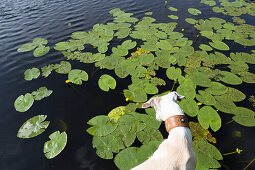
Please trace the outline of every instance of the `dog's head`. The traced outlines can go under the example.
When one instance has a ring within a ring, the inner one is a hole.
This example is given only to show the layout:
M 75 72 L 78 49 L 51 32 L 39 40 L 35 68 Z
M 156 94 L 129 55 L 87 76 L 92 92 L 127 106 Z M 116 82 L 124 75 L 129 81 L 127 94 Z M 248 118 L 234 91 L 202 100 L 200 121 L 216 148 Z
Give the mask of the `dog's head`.
M 174 110 L 179 108 L 172 108 L 177 106 L 179 107 L 177 103 L 176 103 L 178 99 L 181 99 L 185 97 L 174 91 L 160 97 L 154 97 L 149 100 L 142 105 L 142 108 L 149 108 L 147 107 L 153 106 L 156 112 L 156 119 L 160 121 L 162 121 L 165 119 L 162 117 L 166 116 L 164 114 L 168 112 L 167 110 L 171 109 Z

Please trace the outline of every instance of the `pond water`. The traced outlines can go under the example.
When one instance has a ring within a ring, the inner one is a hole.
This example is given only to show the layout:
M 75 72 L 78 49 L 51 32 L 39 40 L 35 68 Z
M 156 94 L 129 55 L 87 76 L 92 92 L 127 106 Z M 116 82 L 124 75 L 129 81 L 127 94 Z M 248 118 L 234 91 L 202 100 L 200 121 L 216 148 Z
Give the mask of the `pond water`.
M 117 169 L 112 160 L 103 160 L 97 156 L 91 144 L 92 136 L 86 132 L 88 120 L 97 115 L 106 114 L 115 107 L 128 104 L 121 92 L 131 82 L 116 77 L 113 71 L 97 70 L 91 65 L 85 65 L 78 62 L 72 62 L 72 68 L 84 69 L 90 75 L 90 80 L 81 86 L 68 87 L 65 83 L 67 76 L 53 73 L 47 78 L 40 77 L 32 82 L 24 80 L 24 71 L 29 68 L 34 67 L 40 68 L 51 63 L 58 63 L 65 59 L 59 52 L 53 49 L 54 45 L 58 42 L 68 40 L 71 34 L 76 31 L 90 31 L 95 24 L 104 24 L 113 20 L 109 12 L 112 8 L 119 8 L 123 11 L 133 13 L 135 18 L 142 18 L 145 12 L 153 12 L 153 17 L 159 22 L 171 22 L 167 16 L 171 13 L 164 5 L 164 1 L 146 0 L 124 0 L 120 1 L 114 0 L 88 1 L 77 0 L 2 0 L 0 6 L 0 88 L 0 101 L 1 105 L 0 112 L 0 170 L 28 170 L 33 169 L 42 170 L 59 169 L 63 170 L 76 169 Z M 248 128 L 233 122 L 229 124 L 223 124 L 221 130 L 213 135 L 217 138 L 217 147 L 222 153 L 233 152 L 237 147 L 243 150 L 242 154 L 225 156 L 222 162 L 222 169 L 242 169 L 255 157 L 255 145 L 254 128 Z M 177 13 L 179 18 L 176 30 L 184 29 L 184 35 L 190 39 L 195 39 L 197 33 L 193 26 L 184 22 L 188 15 L 187 8 L 196 8 L 202 11 L 202 18 L 217 17 L 230 21 L 231 17 L 226 15 L 214 13 L 209 6 L 200 3 L 200 0 L 179 0 L 168 2 L 166 6 L 172 6 L 179 9 Z M 26 120 L 38 114 L 48 115 L 47 119 L 52 122 L 44 133 L 35 138 L 29 139 L 21 139 L 16 136 L 19 128 Z M 43 85 L 54 91 L 51 96 L 36 103 L 25 113 L 16 112 L 13 103 L 18 96 L 33 91 Z M 66 130 L 68 137 L 67 146 L 60 155 L 51 160 L 46 159 L 43 153 L 43 145 L 50 134 L 57 130 Z M 23 44 L 30 42 L 37 37 L 42 37 L 47 39 L 51 48 L 51 52 L 42 57 L 34 58 L 31 52 L 25 53 L 18 53 L 17 48 Z M 107 73 L 117 79 L 117 89 L 108 93 L 101 90 L 97 85 L 97 81 L 101 75 Z M 255 95 L 253 84 L 243 84 L 235 88 L 243 92 L 246 96 Z M 255 25 L 255 18 L 251 16 L 244 16 L 246 23 Z M 244 49 L 238 46 L 231 51 L 235 52 L 255 49 L 254 46 Z M 238 105 L 252 109 L 250 103 L 246 100 Z M 224 123 L 230 121 L 232 116 L 225 114 L 222 118 Z M 233 131 L 241 131 L 242 137 L 233 137 Z M 250 72 L 255 73 L 255 66 L 250 65 Z M 249 169 L 255 168 L 254 163 Z

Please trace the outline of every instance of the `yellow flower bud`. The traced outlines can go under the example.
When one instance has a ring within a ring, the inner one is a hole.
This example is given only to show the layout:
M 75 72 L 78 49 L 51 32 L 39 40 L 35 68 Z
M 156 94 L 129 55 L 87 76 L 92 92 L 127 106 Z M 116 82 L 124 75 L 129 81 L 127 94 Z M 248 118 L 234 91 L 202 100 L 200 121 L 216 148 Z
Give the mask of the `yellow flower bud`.
M 66 80 L 65 83 L 70 83 L 70 80 Z
M 199 106 L 203 104 L 200 102 L 197 103 L 198 107 Z
M 184 31 L 184 29 L 180 30 L 183 31 Z
M 126 98 L 126 101 L 130 100 L 128 99 L 130 98 Z

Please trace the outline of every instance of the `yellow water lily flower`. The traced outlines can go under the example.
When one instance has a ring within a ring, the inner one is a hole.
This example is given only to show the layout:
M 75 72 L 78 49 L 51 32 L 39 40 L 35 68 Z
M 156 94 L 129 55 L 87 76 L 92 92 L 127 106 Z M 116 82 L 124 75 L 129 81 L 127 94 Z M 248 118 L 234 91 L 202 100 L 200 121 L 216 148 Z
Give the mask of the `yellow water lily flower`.
M 65 83 L 70 83 L 70 80 L 66 80 Z
M 184 29 L 180 30 L 183 31 L 184 31 Z
M 124 99 L 127 101 L 129 101 L 129 98 Z
M 240 154 L 243 150 L 242 150 L 238 148 L 236 148 L 236 153 Z
M 203 104 L 204 103 L 198 102 L 197 105 L 199 106 Z

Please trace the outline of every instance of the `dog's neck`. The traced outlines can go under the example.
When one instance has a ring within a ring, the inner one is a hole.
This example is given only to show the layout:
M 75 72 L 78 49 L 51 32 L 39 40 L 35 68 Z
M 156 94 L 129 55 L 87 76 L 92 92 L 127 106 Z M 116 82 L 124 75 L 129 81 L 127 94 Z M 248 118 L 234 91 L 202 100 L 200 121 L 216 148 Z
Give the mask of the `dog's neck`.
M 186 116 L 184 115 L 173 115 L 175 116 L 168 117 L 165 121 L 165 127 L 167 131 L 168 132 L 169 132 L 173 129 L 177 127 L 189 127 L 188 120 Z

